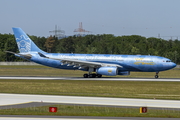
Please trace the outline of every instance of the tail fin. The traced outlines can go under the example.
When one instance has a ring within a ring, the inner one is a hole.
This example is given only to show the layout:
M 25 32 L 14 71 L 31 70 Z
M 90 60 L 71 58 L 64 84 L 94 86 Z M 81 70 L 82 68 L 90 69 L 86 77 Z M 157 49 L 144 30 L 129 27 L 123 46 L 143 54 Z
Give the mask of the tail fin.
M 45 52 L 38 48 L 36 45 L 27 35 L 21 28 L 12 28 L 14 33 L 15 37 L 18 47 L 20 53 L 36 52 L 38 52 L 45 53 Z

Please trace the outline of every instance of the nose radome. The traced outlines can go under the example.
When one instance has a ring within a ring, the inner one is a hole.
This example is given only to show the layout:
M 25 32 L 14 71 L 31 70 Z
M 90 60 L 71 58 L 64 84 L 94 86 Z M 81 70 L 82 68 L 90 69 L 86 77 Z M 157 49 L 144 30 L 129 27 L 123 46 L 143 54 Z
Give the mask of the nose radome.
M 172 66 L 171 64 L 172 68 L 176 67 L 176 63 L 172 62 Z

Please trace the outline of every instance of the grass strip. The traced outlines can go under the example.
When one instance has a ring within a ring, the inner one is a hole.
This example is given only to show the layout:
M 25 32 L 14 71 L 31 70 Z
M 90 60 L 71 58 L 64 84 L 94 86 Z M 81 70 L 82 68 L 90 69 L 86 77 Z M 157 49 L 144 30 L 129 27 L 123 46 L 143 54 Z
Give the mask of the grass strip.
M 88 96 L 109 97 L 135 98 L 154 99 L 167 99 L 180 100 L 180 93 L 179 95 L 180 87 L 180 82 L 162 82 L 140 81 L 94 81 L 86 80 L 88 81 L 68 80 L 0 80 L 0 89 L 1 93 L 9 93 L 32 94 L 53 95 L 59 95 Z
M 88 106 L 70 105 L 53 105 L 53 107 L 56 107 L 58 108 L 58 112 L 54 113 L 49 112 L 49 107 L 52 107 L 52 106 L 35 107 L 25 108 L 18 108 L 6 109 L 0 110 L 0 114 L 3 115 L 48 115 L 67 116 L 95 116 L 112 117 L 151 117 L 176 118 L 180 118 L 180 111 L 175 109 L 171 110 L 163 108 L 164 109 L 148 109 L 147 113 L 140 113 L 139 108 L 129 108 L 111 107 L 106 107 L 92 106 Z

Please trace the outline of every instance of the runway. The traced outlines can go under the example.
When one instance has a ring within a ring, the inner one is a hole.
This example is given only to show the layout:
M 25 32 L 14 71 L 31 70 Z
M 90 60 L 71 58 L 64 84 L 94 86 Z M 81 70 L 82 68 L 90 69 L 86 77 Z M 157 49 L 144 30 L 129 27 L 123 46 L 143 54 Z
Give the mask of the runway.
M 167 108 L 180 108 L 180 101 L 164 100 L 160 100 L 138 99 L 134 99 L 116 98 L 96 97 L 86 97 L 70 96 L 66 96 L 38 95 L 33 95 L 13 94 L 6 94 L 0 93 L 0 107 L 6 105 L 19 104 L 35 102 L 57 103 L 70 104 L 74 104 L 93 105 L 97 105 L 116 106 L 131 106 L 135 107 L 144 106 L 150 107 Z M 180 79 L 160 79 L 140 78 L 110 78 L 112 77 L 106 78 L 88 78 L 68 77 L 35 77 L 29 76 L 31 77 L 15 76 L 9 76 L 11 77 L 5 76 L 1 76 L 0 79 L 11 79 L 18 80 L 16 79 L 37 80 L 100 80 L 124 81 L 160 81 L 164 82 L 168 81 L 175 82 L 173 81 L 180 82 Z
M 13 80 L 19 79 L 34 80 L 91 80 L 98 81 L 96 80 L 103 81 L 157 81 L 168 82 L 166 81 L 171 82 L 180 82 L 180 78 L 157 78 L 159 79 L 151 78 L 122 78 L 112 77 L 96 78 L 90 78 L 74 77 L 42 77 L 26 76 L 0 76 L 0 79 L 15 79 Z
M 20 108 L 25 107 L 31 107 L 26 105 L 31 103 L 34 108 L 36 103 L 38 106 L 58 104 L 62 104 L 81 105 L 87 105 L 100 106 L 104 106 L 109 107 L 107 106 L 122 107 L 122 106 L 137 107 L 166 108 L 174 108 L 174 110 L 178 108 L 179 111 L 180 105 L 180 101 L 172 100 L 164 100 L 144 99 L 135 99 L 117 98 L 97 97 L 89 97 L 69 96 L 64 96 L 44 95 L 37 95 L 17 94 L 6 94 L 0 93 L 0 109 L 4 107 L 4 109 L 8 109 L 8 105 L 11 108 L 21 106 Z M 83 116 L 85 117 L 69 116 L 59 116 L 55 117 L 51 116 L 43 117 L 45 116 L 10 116 L 1 116 L 0 114 L 0 120 L 30 120 L 35 119 L 42 120 L 46 119 L 51 120 L 59 119 L 64 120 L 70 119 L 68 120 L 76 120 L 80 119 L 87 120 L 97 120 L 101 119 L 106 120 L 112 119 L 117 120 L 152 120 L 150 119 L 157 120 L 162 120 L 159 118 L 138 118 L 134 117 L 132 118 L 126 117 L 128 118 L 120 117 L 89 117 Z M 169 120 L 173 118 L 171 118 L 163 118 L 163 120 Z M 173 119 L 176 120 L 178 119 Z
M 180 101 L 176 100 L 164 100 L 146 99 L 136 99 L 120 98 L 116 98 L 98 97 L 89 97 L 71 96 L 63 96 L 45 95 L 36 95 L 18 94 L 6 94 L 0 93 L 0 106 L 11 105 L 16 104 L 20 104 L 33 102 L 37 102 L 42 103 L 40 102 L 51 103 L 56 103 L 71 104 L 75 104 L 90 105 L 94 105 L 113 106 L 126 106 L 139 107 L 143 107 L 143 106 L 147 107 L 164 108 L 180 108 Z

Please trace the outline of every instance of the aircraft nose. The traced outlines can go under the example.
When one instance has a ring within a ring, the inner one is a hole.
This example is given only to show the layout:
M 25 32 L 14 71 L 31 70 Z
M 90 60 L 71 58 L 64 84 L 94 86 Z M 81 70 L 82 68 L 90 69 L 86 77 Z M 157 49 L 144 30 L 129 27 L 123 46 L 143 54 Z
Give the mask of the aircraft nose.
M 176 67 L 176 63 L 172 63 L 172 66 L 173 68 Z
M 172 62 L 172 66 L 171 64 L 172 68 L 176 67 L 176 63 Z

